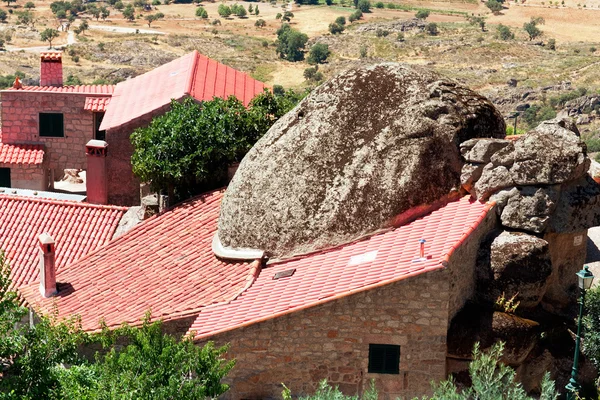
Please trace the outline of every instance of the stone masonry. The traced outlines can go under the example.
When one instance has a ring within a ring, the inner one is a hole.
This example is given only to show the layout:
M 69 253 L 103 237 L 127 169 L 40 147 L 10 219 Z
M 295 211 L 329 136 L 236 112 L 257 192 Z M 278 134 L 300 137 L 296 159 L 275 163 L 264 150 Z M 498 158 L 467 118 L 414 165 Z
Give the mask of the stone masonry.
M 411 398 L 431 393 L 431 382 L 446 379 L 446 339 L 450 319 L 463 305 L 470 293 L 464 289 L 473 285 L 473 274 L 463 274 L 467 270 L 473 271 L 479 242 L 495 224 L 495 212 L 490 212 L 487 217 L 452 255 L 446 269 L 426 273 L 377 288 L 355 294 L 317 306 L 220 334 L 209 338 L 218 345 L 230 344 L 228 356 L 236 359 L 237 363 L 225 380 L 233 386 L 223 397 L 227 399 L 279 399 L 284 382 L 296 396 L 314 393 L 319 381 L 325 379 L 349 395 L 361 393 L 367 388 L 371 379 L 375 380 L 381 399 Z M 400 345 L 400 374 L 368 374 L 369 344 L 389 344 Z
M 11 187 L 43 191 L 43 190 L 47 190 L 47 184 L 48 186 L 46 171 L 43 165 L 22 165 L 6 164 L 0 163 L 0 168 L 11 168 Z

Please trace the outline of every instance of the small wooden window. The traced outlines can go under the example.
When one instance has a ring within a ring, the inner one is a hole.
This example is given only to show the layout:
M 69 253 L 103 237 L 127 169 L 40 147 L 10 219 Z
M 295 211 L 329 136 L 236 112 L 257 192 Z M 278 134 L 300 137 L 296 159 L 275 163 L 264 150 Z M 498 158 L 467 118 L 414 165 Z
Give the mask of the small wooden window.
M 11 172 L 10 168 L 0 168 L 0 187 L 4 187 L 11 188 Z
M 64 137 L 64 118 L 62 113 L 39 113 L 39 135 L 42 137 Z
M 106 135 L 104 130 L 100 130 L 100 126 L 105 114 L 104 112 L 94 112 L 94 124 L 95 130 L 94 137 L 96 140 L 100 140 L 105 141 L 106 139 Z
M 369 344 L 369 360 L 368 371 L 369 373 L 388 374 L 399 374 L 400 349 L 400 345 L 374 344 Z

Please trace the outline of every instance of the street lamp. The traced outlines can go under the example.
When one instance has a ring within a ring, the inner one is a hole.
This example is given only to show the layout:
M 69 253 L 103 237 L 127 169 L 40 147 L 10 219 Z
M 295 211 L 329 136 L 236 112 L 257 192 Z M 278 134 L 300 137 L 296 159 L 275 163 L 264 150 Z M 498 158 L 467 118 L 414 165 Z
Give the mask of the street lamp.
M 578 319 L 577 332 L 573 365 L 571 377 L 565 388 L 567 392 L 566 397 L 567 400 L 575 400 L 575 393 L 579 392 L 580 386 L 576 381 L 578 369 L 579 352 L 581 337 L 581 329 L 585 295 L 585 291 L 589 289 L 592 285 L 594 275 L 589 271 L 589 267 L 586 266 L 576 274 L 578 278 L 578 285 L 580 289 L 580 306 Z

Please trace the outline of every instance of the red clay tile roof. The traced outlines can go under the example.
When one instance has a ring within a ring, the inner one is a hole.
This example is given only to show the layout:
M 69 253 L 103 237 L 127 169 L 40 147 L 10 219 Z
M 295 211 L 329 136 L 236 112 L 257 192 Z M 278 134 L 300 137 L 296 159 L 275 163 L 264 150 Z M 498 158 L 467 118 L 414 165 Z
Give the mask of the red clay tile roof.
M 24 144 L 8 144 L 0 143 L 0 164 L 4 164 L 37 165 L 42 164 L 44 157 L 44 145 Z
M 261 82 L 254 80 L 246 74 L 230 68 L 195 51 L 137 77 L 118 84 L 116 88 L 110 105 L 102 122 L 100 129 L 105 130 L 117 128 L 133 120 L 169 105 L 172 99 L 179 100 L 190 95 L 199 101 L 211 100 L 215 97 L 225 98 L 233 94 L 246 105 L 259 93 L 263 91 L 266 86 Z
M 110 103 L 111 97 L 86 97 L 84 108 L 86 110 L 96 112 L 105 112 L 108 105 Z
M 138 323 L 148 309 L 152 310 L 152 317 L 167 319 L 197 314 L 199 307 L 230 300 L 254 280 L 258 267 L 258 262 L 225 263 L 212 254 L 211 244 L 216 228 L 223 191 L 217 191 L 190 200 L 156 217 L 149 219 L 105 246 L 91 253 L 57 274 L 57 281 L 71 284 L 72 288 L 51 299 L 42 299 L 36 283 L 20 290 L 28 303 L 46 313 L 51 312 L 55 303 L 60 316 L 75 314 L 81 315 L 83 328 L 87 330 L 98 330 L 98 323 L 102 317 L 109 327 L 115 327 L 123 322 Z
M 56 240 L 56 264 L 59 273 L 67 266 L 96 248 L 105 244 L 111 239 L 126 208 L 110 206 L 102 206 L 66 201 L 0 195 L 0 247 L 8 257 L 12 270 L 13 284 L 17 287 L 29 284 L 38 280 L 38 248 L 37 237 L 44 232 L 49 233 Z
M 40 59 L 43 61 L 58 61 L 62 59 L 62 52 L 41 52 L 40 55 Z
M 391 231 L 373 236 L 367 239 L 310 255 L 299 259 L 278 263 L 264 268 L 252 286 L 231 302 L 203 309 L 190 329 L 196 333 L 199 339 L 312 306 L 357 292 L 434 270 L 443 268 L 442 262 L 446 260 L 454 249 L 458 247 L 487 214 L 493 204 L 482 204 L 466 198 L 450 203 L 426 216 Z M 427 239 L 425 255 L 430 258 L 424 261 L 413 262 L 419 257 L 419 239 Z M 296 269 L 292 276 L 273 280 L 276 273 Z
M 115 88 L 115 85 L 79 85 L 77 86 L 64 86 L 60 87 L 48 86 L 24 86 L 18 89 L 16 88 L 9 88 L 5 91 L 14 91 L 37 92 L 71 93 L 76 94 L 112 94 Z

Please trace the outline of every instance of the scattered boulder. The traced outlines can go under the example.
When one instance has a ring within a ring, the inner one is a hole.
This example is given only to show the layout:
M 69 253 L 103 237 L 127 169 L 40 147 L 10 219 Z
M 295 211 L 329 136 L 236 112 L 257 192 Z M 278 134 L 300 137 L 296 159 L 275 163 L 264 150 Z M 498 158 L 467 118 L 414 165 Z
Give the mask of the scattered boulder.
M 561 194 L 556 206 L 555 210 L 550 219 L 548 229 L 552 232 L 561 233 L 582 231 L 592 227 L 600 225 L 600 197 L 600 185 L 588 175 L 574 181 L 561 186 Z
M 514 78 L 510 78 L 507 82 L 507 85 L 510 87 L 517 87 L 518 81 L 518 80 Z
M 485 166 L 479 179 L 475 184 L 474 187 L 475 196 L 482 201 L 486 200 L 494 193 L 498 191 L 515 185 L 515 184 L 509 171 L 506 166 L 494 166 L 491 162 Z
M 537 233 L 542 233 L 546 228 L 550 218 L 556 207 L 560 192 L 557 187 L 549 187 L 541 188 L 529 186 L 520 189 L 507 199 L 506 205 L 503 208 L 501 215 L 501 221 L 503 226 Z
M 476 137 L 502 138 L 505 134 L 504 119 L 488 100 L 455 82 L 442 78 L 428 70 L 394 63 L 356 67 L 336 77 L 317 88 L 293 110 L 279 120 L 244 158 L 223 199 L 218 234 L 221 241 L 225 246 L 262 249 L 273 257 L 285 257 L 347 242 L 390 225 L 393 218 L 415 206 L 433 203 L 459 187 L 462 165 L 459 144 Z
M 511 144 L 508 140 L 500 139 L 471 139 L 461 144 L 461 153 L 466 161 L 472 163 L 480 163 L 485 164 L 490 162 L 491 156 L 495 153 Z
M 62 178 L 61 177 L 61 181 L 75 184 L 79 184 L 84 183 L 84 181 L 79 174 L 83 171 L 80 169 L 64 169 L 64 174 Z

